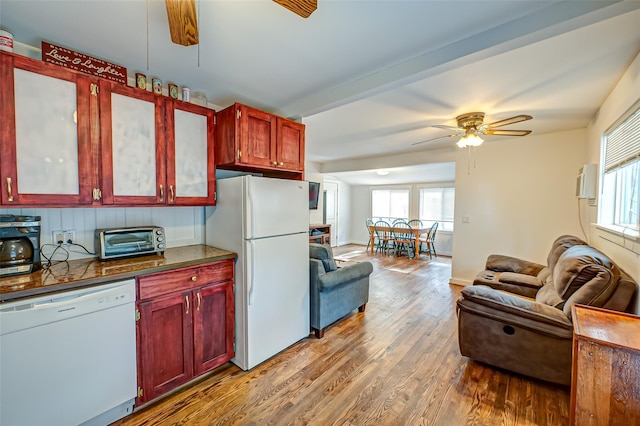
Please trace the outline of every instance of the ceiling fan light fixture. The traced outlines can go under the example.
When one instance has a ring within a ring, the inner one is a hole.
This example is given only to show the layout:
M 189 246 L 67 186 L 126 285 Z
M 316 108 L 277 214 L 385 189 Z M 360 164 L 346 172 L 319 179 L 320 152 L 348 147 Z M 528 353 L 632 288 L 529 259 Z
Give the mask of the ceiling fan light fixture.
M 461 148 L 470 147 L 476 147 L 481 145 L 485 141 L 476 134 L 472 132 L 468 132 L 457 142 L 457 146 Z

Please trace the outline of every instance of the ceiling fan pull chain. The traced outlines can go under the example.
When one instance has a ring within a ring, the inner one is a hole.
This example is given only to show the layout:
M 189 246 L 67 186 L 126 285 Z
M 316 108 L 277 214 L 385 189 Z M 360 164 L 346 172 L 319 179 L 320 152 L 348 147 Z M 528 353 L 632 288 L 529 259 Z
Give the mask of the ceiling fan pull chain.
M 474 170 L 476 167 L 476 148 L 474 145 L 473 150 L 473 158 Z

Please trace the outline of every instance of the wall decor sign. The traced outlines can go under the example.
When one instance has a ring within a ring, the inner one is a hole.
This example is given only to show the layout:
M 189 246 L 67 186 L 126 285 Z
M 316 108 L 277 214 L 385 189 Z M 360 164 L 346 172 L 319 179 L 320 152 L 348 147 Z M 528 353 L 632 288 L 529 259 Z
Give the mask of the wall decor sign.
M 42 41 L 42 60 L 57 65 L 107 79 L 113 81 L 125 84 L 127 83 L 127 72 L 125 67 L 107 62 L 66 48 L 55 45 L 46 41 Z

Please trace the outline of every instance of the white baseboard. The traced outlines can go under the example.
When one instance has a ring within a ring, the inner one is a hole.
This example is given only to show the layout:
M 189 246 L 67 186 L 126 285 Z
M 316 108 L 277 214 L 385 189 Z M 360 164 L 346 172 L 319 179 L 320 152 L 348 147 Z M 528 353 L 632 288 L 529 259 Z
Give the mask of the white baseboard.
M 449 284 L 459 285 L 464 286 L 468 286 L 472 285 L 473 281 L 459 278 L 453 277 L 452 276 L 449 280 Z

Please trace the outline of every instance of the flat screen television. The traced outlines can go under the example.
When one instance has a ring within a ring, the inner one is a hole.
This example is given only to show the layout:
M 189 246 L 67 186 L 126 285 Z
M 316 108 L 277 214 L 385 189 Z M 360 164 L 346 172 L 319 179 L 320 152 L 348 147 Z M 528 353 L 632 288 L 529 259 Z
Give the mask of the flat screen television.
M 309 208 L 310 210 L 314 210 L 318 209 L 318 205 L 320 190 L 320 183 L 316 182 L 308 182 L 309 184 Z

